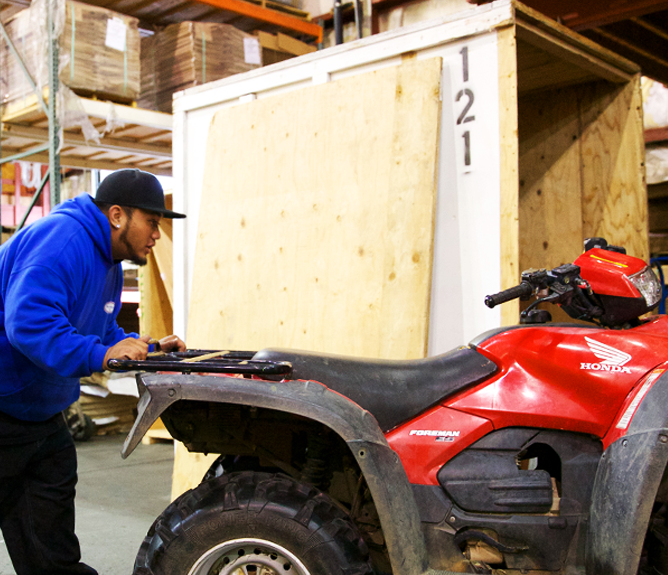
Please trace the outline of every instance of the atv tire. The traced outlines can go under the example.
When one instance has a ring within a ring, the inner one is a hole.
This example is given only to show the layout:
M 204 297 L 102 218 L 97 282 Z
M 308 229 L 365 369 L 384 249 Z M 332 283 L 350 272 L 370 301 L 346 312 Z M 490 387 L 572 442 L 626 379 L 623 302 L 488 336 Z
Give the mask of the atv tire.
M 247 471 L 227 474 L 205 482 L 178 498 L 156 519 L 140 548 L 134 567 L 134 575 L 245 575 L 249 573 L 267 575 L 366 575 L 372 572 L 368 550 L 352 521 L 326 494 L 283 475 Z

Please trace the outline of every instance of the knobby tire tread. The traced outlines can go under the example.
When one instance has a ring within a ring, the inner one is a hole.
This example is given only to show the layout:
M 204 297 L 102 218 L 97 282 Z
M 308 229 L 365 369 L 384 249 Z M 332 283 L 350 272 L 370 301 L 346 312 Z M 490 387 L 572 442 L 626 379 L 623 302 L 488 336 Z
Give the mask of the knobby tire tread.
M 226 474 L 204 482 L 176 499 L 154 522 L 141 545 L 135 562 L 134 575 L 184 575 L 201 555 L 216 544 L 232 537 L 227 537 L 223 534 L 239 524 L 251 537 L 253 532 L 275 533 L 283 529 L 276 542 L 288 548 L 307 565 L 312 575 L 365 575 L 373 573 L 367 547 L 349 516 L 327 495 L 308 485 L 281 474 L 245 471 Z M 220 541 L 214 542 L 214 532 L 222 537 Z M 190 557 L 185 556 L 185 550 L 190 550 Z M 207 528 L 216 524 L 216 529 Z

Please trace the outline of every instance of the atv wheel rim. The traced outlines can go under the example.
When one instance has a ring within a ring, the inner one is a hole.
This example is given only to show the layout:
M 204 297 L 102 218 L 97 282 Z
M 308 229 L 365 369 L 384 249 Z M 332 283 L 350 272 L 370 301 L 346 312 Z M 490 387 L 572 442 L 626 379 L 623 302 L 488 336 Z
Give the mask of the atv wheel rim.
M 224 542 L 212 548 L 202 555 L 189 571 L 188 575 L 310 575 L 309 571 L 297 557 L 285 548 L 273 542 L 259 539 L 237 539 Z

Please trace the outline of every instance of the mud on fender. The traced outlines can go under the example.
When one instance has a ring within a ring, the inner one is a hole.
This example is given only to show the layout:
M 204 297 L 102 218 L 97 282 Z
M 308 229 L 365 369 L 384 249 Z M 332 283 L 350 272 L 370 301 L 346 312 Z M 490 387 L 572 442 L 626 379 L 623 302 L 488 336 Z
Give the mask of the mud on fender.
M 668 370 L 654 382 L 635 412 L 625 435 L 610 445 L 601 458 L 597 471 L 592 495 L 586 551 L 586 574 L 591 575 L 636 575 L 654 501 L 663 477 L 668 461 Z
M 365 477 L 383 526 L 391 563 L 396 575 L 420 575 L 427 572 L 428 566 L 425 542 L 421 529 L 419 513 L 407 475 L 397 455 L 389 446 L 375 418 L 368 412 L 352 401 L 317 382 L 296 380 L 273 381 L 202 375 L 170 374 L 144 374 L 136 375 L 140 394 L 137 418 L 122 448 L 122 457 L 126 457 L 132 452 L 148 429 L 169 406 L 180 400 L 204 402 L 240 404 L 282 411 L 302 416 L 319 422 L 330 428 L 346 442 Z

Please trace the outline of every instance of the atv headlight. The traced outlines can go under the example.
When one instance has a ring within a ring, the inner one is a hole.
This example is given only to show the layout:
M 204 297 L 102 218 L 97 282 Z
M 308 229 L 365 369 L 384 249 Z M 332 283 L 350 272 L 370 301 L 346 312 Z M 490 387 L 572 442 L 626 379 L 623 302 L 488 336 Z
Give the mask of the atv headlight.
M 659 280 L 656 275 L 650 267 L 647 267 L 634 275 L 628 276 L 633 285 L 635 286 L 645 299 L 647 307 L 651 309 L 657 305 L 661 299 L 662 293 L 662 287 Z

